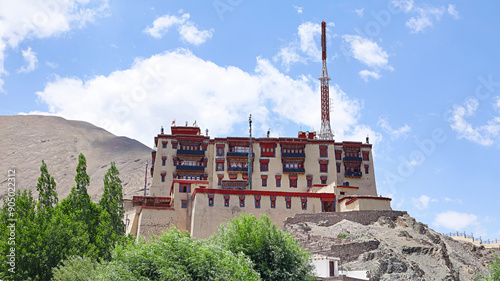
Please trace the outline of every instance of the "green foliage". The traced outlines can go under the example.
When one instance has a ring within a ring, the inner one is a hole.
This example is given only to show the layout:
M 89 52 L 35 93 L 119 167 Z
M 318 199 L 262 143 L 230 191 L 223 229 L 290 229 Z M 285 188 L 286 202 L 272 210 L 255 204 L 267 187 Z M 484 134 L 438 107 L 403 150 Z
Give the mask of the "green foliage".
M 54 281 L 69 275 L 61 275 L 66 273 L 78 272 L 82 270 L 89 272 L 88 276 L 83 279 L 74 278 L 70 280 L 175 280 L 238 280 L 245 281 L 260 280 L 258 274 L 252 269 L 253 265 L 251 261 L 241 253 L 234 254 L 209 241 L 194 240 L 186 233 L 181 233 L 178 229 L 173 229 L 149 243 L 142 240 L 130 242 L 125 245 L 116 247 L 111 261 L 100 264 L 87 261 L 82 265 L 77 262 L 86 260 L 81 258 L 76 258 L 54 270 Z
M 476 280 L 485 281 L 500 281 L 500 258 L 497 256 L 495 256 L 493 261 L 488 265 L 488 270 L 489 274 L 487 275 L 481 275 L 477 277 L 476 276 Z
M 88 257 L 73 256 L 65 260 L 64 260 L 58 268 L 53 268 L 53 280 L 69 280 L 76 281 L 97 280 L 97 269 L 100 265 L 94 260 Z
M 240 218 L 235 218 L 225 226 L 221 226 L 218 233 L 212 237 L 212 240 L 235 254 L 242 253 L 248 256 L 255 264 L 254 269 L 260 273 L 262 280 L 291 280 L 295 281 L 302 280 L 314 280 L 312 271 L 313 267 L 310 262 L 310 256 L 289 233 L 284 232 L 278 228 L 271 222 L 270 218 L 264 215 L 258 220 L 255 216 L 243 214 Z
M 347 236 L 347 234 L 340 234 L 336 237 L 340 239 L 345 239 Z
M 56 184 L 54 179 L 48 172 L 47 166 L 42 159 L 42 164 L 40 168 L 41 174 L 38 180 L 37 186 L 37 190 L 39 193 L 38 204 L 37 208 L 41 213 L 48 214 L 46 218 L 50 219 L 51 213 L 54 207 L 58 202 L 58 198 L 56 190 Z

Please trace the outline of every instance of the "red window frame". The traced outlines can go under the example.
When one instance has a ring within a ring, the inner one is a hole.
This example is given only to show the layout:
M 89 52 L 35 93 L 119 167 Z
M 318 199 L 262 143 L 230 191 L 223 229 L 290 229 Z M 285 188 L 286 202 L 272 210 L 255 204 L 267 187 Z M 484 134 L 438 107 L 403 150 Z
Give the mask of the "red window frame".
M 312 186 L 312 184 L 313 176 L 311 175 L 309 175 L 306 177 L 307 181 L 307 186 L 308 188 Z
M 328 171 L 328 160 L 321 160 L 320 162 L 319 160 L 320 168 L 320 172 L 323 173 L 327 173 Z
M 245 207 L 245 195 L 240 195 L 239 197 L 240 207 Z
M 276 196 L 270 196 L 271 208 L 276 208 Z
M 364 165 L 365 169 L 365 174 L 369 174 L 369 165 Z
M 268 171 L 268 167 L 269 159 L 260 159 L 260 171 L 262 172 L 266 172 Z
M 222 185 L 222 181 L 224 176 L 223 174 L 219 174 L 217 175 L 218 177 L 218 184 L 219 186 Z
M 297 178 L 299 178 L 295 175 L 290 175 L 289 178 L 290 188 L 297 188 Z
M 162 173 L 161 176 L 161 182 L 165 182 L 165 179 L 166 173 Z
M 224 205 L 225 207 L 229 207 L 229 203 L 230 195 L 224 195 Z
M 327 184 L 327 176 L 322 176 L 320 177 L 321 181 L 321 184 Z
M 328 146 L 324 145 L 320 145 L 319 147 L 320 153 L 320 157 L 328 157 Z
M 281 175 L 277 175 L 275 176 L 276 180 L 276 187 L 281 187 Z
M 267 187 L 267 180 L 268 176 L 266 175 L 261 175 L 262 185 L 262 187 Z
M 285 203 L 286 209 L 291 209 L 291 197 L 287 196 L 285 198 Z
M 342 160 L 342 156 L 340 155 L 342 155 L 342 151 L 340 150 L 335 150 L 335 159 L 338 160 Z

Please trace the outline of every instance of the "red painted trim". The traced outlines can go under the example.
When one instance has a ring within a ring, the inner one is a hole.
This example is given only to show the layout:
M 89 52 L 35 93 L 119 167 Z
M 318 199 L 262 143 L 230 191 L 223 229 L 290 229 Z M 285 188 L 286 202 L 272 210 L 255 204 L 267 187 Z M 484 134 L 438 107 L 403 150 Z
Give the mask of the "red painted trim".
M 219 194 L 228 195 L 226 194 L 233 195 L 250 195 L 273 196 L 279 196 L 284 197 L 288 196 L 295 197 L 306 197 L 313 198 L 330 199 L 334 199 L 336 198 L 335 194 L 331 193 L 315 193 L 293 192 L 288 192 L 268 191 L 246 190 L 238 190 L 216 189 L 204 189 L 196 188 L 193 193 L 193 199 L 197 193 L 202 193 L 206 194 L 208 193 Z
M 352 189 L 359 189 L 359 187 L 351 186 L 346 186 L 340 185 L 338 186 L 337 187 L 337 188 L 341 188 Z
M 315 187 L 325 187 L 328 185 L 324 184 L 316 184 L 312 185 L 312 186 L 308 188 L 307 192 L 311 192 L 309 191 Z
M 351 204 L 357 200 L 360 199 L 370 199 L 377 200 L 392 201 L 392 199 L 391 198 L 383 197 L 378 197 L 362 196 L 356 197 L 346 196 L 348 197 L 344 197 L 339 200 L 338 203 L 340 203 L 346 200 L 350 200 L 344 204 L 347 205 Z
M 172 211 L 176 210 L 172 207 L 159 207 L 147 206 L 143 206 L 142 209 L 148 209 L 163 210 L 174 210 Z
M 209 183 L 209 181 L 205 181 L 191 180 L 178 179 L 174 179 L 173 182 L 173 183 L 177 183 L 192 184 L 204 184 L 208 185 Z

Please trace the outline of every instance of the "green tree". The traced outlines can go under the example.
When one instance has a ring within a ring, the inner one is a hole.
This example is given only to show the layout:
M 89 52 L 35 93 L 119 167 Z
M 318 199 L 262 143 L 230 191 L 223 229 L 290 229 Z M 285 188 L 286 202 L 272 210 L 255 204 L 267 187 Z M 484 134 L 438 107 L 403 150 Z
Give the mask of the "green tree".
M 37 209 L 41 212 L 48 214 L 49 216 L 55 206 L 58 202 L 58 198 L 56 190 L 56 184 L 54 179 L 48 172 L 47 166 L 43 160 L 40 169 L 41 174 L 38 180 L 37 187 L 37 191 L 39 192 Z
M 264 215 L 259 220 L 253 215 L 242 214 L 240 218 L 235 218 L 224 226 L 219 227 L 218 233 L 213 236 L 212 240 L 234 253 L 243 253 L 251 259 L 255 265 L 254 269 L 260 273 L 262 280 L 274 280 L 278 281 L 291 280 L 295 281 L 302 280 L 314 280 L 312 271 L 313 267 L 310 261 L 310 254 L 306 251 L 302 249 L 298 241 L 293 238 L 289 233 L 284 232 L 278 228 L 271 222 L 270 218 Z
M 178 229 L 173 229 L 147 244 L 142 238 L 138 242 L 132 241 L 125 245 L 120 245 L 115 248 L 111 262 L 91 263 L 85 258 L 74 258 L 55 269 L 53 280 L 69 278 L 74 280 L 169 280 L 173 281 L 188 280 L 200 281 L 210 280 L 247 281 L 260 280 L 258 273 L 254 271 L 252 262 L 241 253 L 235 254 L 210 241 L 194 240 L 186 233 L 181 233 Z M 88 272 L 87 277 L 80 272 L 82 271 Z M 70 276 L 79 276 L 76 279 Z

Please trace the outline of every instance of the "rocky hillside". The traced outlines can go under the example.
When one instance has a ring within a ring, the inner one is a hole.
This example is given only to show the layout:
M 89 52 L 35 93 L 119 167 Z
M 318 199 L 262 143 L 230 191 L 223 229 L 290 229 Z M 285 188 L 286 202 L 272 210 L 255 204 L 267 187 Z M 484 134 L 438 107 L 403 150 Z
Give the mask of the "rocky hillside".
M 87 172 L 91 179 L 88 191 L 93 201 L 98 201 L 102 193 L 104 175 L 107 171 L 111 162 L 115 162 L 123 182 L 124 195 L 128 197 L 133 195 L 142 193 L 144 187 L 145 161 L 151 162 L 151 149 L 137 141 L 126 137 L 118 137 L 87 122 L 67 120 L 59 117 L 47 116 L 0 116 L 0 153 L 1 157 L 0 166 L 0 196 L 4 196 L 7 191 L 7 170 L 16 168 L 16 180 L 18 188 L 31 189 L 37 196 L 36 189 L 37 180 L 40 175 L 39 169 L 43 159 L 46 163 L 49 171 L 57 183 L 57 190 L 60 199 L 66 197 L 75 183 L 74 181 L 79 154 L 83 153 L 87 160 Z
M 312 253 L 334 257 L 341 257 L 341 267 L 346 270 L 368 270 L 372 280 L 472 280 L 475 272 L 486 272 L 485 264 L 492 259 L 493 254 L 500 255 L 500 249 L 487 249 L 456 241 L 438 233 L 411 217 L 406 212 L 390 211 L 363 211 L 359 212 L 308 214 L 302 214 L 286 220 L 283 228 L 301 241 L 302 245 Z

